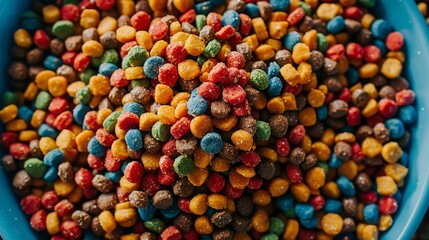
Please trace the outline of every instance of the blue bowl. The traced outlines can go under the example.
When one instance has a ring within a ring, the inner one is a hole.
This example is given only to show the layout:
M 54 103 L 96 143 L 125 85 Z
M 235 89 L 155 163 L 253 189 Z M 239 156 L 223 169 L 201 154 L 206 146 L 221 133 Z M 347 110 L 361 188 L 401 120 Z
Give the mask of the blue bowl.
M 429 47 L 428 43 L 429 33 L 426 23 L 412 0 L 379 0 L 375 12 L 376 17 L 387 19 L 397 30 L 404 34 L 406 45 L 406 60 L 403 74 L 410 82 L 417 96 L 416 106 L 418 110 L 418 122 L 412 130 L 412 141 L 410 149 L 410 155 L 409 172 L 405 186 L 402 190 L 403 198 L 398 211 L 394 217 L 394 223 L 390 229 L 382 235 L 382 239 L 411 239 L 424 215 L 428 205 L 429 195 L 428 187 L 429 183 L 429 163 L 427 159 L 429 155 L 429 147 L 424 146 L 429 143 L 429 124 L 424 124 L 427 111 L 429 110 L 429 84 L 427 80 L 429 57 Z M 12 189 L 10 175 L 0 169 L 0 188 L 4 192 L 0 198 L 0 234 L 3 239 L 36 239 L 41 237 L 29 227 L 28 219 L 21 210 Z M 1 79 L 4 83 L 10 79 L 7 75 L 7 67 L 10 62 L 9 58 L 13 33 L 18 26 L 21 13 L 29 7 L 31 0 L 0 0 L 0 35 L 3 39 L 0 45 L 0 73 Z M 5 90 L 5 84 L 0 84 L 0 94 Z

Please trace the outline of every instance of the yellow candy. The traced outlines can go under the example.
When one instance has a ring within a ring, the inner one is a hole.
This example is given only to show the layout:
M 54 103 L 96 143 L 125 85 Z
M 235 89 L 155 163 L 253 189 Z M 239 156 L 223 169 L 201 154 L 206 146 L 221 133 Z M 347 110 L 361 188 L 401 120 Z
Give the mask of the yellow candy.
M 60 232 L 60 220 L 56 212 L 55 211 L 47 214 L 46 219 L 46 229 L 50 235 L 54 235 Z
M 100 21 L 100 14 L 97 10 L 93 9 L 84 9 L 81 14 L 80 17 L 80 26 L 81 26 L 86 29 L 86 28 L 97 27 Z
M 44 7 L 43 6 L 42 13 L 44 22 L 52 24 L 59 20 L 60 16 L 60 12 L 58 8 L 56 6 L 52 5 L 48 5 Z
M 153 40 L 149 33 L 146 31 L 138 31 L 135 35 L 136 40 L 139 45 L 144 47 L 147 51 L 150 51 L 152 49 L 153 45 Z M 119 29 L 124 28 L 122 27 L 118 29 L 117 31 L 118 33 Z M 132 28 L 131 26 L 130 28 Z M 129 37 L 131 37 L 130 35 Z M 125 42 L 127 42 L 126 40 Z
M 275 55 L 275 53 L 272 46 L 267 44 L 262 44 L 255 50 L 255 54 L 258 60 L 259 60 L 263 61 L 268 60 L 274 57 Z
M 111 89 L 110 83 L 110 79 L 105 76 L 101 75 L 98 75 L 91 77 L 89 83 L 89 89 L 91 93 L 95 96 L 107 96 Z
M 193 60 L 189 59 L 183 61 L 178 64 L 178 72 L 181 78 L 182 78 L 185 80 L 190 80 L 194 79 L 200 75 L 201 73 L 200 67 L 199 67 L 198 63 Z
M 94 40 L 89 40 L 82 45 L 82 52 L 86 55 L 90 57 L 100 57 L 102 56 L 104 52 L 104 48 L 102 44 Z
M 205 48 L 205 44 L 198 36 L 191 34 L 187 39 L 184 46 L 185 46 L 185 48 L 188 53 L 189 54 L 193 56 L 198 56 L 203 53 L 203 52 Z
M 110 233 L 117 228 L 117 224 L 113 215 L 110 211 L 106 210 L 102 212 L 101 212 L 98 218 L 101 226 L 106 233 Z
M 390 215 L 386 215 L 384 214 L 380 216 L 379 224 L 378 229 L 381 231 L 385 231 L 389 229 L 393 222 L 392 216 Z
M 405 167 L 397 163 L 392 163 L 394 164 L 387 164 L 384 170 L 387 176 L 390 176 L 394 181 L 398 183 L 404 180 L 408 172 L 408 169 Z
M 332 213 L 327 213 L 322 219 L 321 225 L 324 232 L 332 236 L 338 235 L 341 231 L 343 227 L 343 220 L 340 215 Z
M 291 187 L 291 192 L 292 194 L 298 202 L 307 202 L 310 196 L 310 190 L 306 184 L 302 183 L 296 183 L 298 184 L 293 184 Z
M 268 33 L 267 28 L 264 21 L 261 17 L 256 18 L 252 19 L 252 23 L 253 27 L 254 30 L 258 41 L 262 41 L 268 38 L 269 37 Z
M 60 149 L 65 150 L 66 150 L 77 147 L 76 146 L 76 142 L 75 141 L 76 135 L 71 131 L 67 129 L 63 129 L 58 135 L 56 139 L 56 144 Z
M 292 58 L 295 63 L 298 64 L 310 58 L 310 50 L 308 46 L 304 43 L 297 43 L 293 48 L 292 54 Z
M 388 176 L 382 176 L 376 178 L 377 192 L 381 195 L 386 195 L 390 196 L 396 193 L 397 189 L 397 186 L 392 177 Z
M 382 144 L 376 139 L 371 137 L 367 137 L 362 143 L 362 151 L 365 156 L 372 158 L 380 154 L 382 150 Z
M 207 200 L 208 202 L 207 195 L 205 194 L 197 194 L 190 200 L 189 204 L 189 208 L 192 213 L 198 215 L 202 215 L 206 212 L 207 208 Z
M 0 112 L 0 119 L 3 123 L 7 123 L 7 122 L 11 121 L 17 117 L 18 113 L 18 108 L 16 105 L 12 104 L 3 108 Z
M 98 25 L 97 31 L 99 35 L 100 36 L 109 31 L 116 31 L 117 27 L 118 27 L 118 23 L 116 19 L 112 17 L 108 16 L 107 16 L 100 21 Z
M 66 78 L 61 76 L 57 76 L 55 77 L 51 77 L 48 81 L 48 89 L 52 96 L 57 97 L 63 96 L 66 92 L 68 84 Z
M 397 142 L 388 142 L 390 143 L 386 143 L 382 148 L 381 154 L 384 160 L 389 163 L 394 163 L 399 160 L 400 157 L 401 159 L 402 153 L 403 153 L 401 148 Z
M 296 86 L 301 80 L 301 78 L 298 71 L 297 71 L 293 65 L 288 63 L 289 64 L 285 64 L 280 70 L 280 72 L 283 77 L 287 83 L 293 86 Z
M 14 40 L 16 45 L 23 48 L 27 48 L 31 47 L 33 43 L 31 35 L 26 30 L 21 28 L 22 29 L 18 29 L 14 34 Z

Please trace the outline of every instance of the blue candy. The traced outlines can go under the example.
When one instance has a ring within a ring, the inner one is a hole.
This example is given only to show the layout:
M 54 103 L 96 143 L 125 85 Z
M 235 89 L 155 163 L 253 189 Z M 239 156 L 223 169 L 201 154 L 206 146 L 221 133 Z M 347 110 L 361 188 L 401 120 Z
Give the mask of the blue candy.
M 293 47 L 298 43 L 301 42 L 301 36 L 298 32 L 294 31 L 287 34 L 284 40 L 284 45 L 287 50 L 292 51 Z
M 115 183 L 118 183 L 120 179 L 123 175 L 123 173 L 120 170 L 112 172 L 106 171 L 103 175 L 111 181 Z
M 38 135 L 41 137 L 49 137 L 55 140 L 58 135 L 58 131 L 48 125 L 44 123 L 42 124 L 41 124 L 38 130 Z
M 181 210 L 178 208 L 177 201 L 174 201 L 173 205 L 166 209 L 164 209 L 160 210 L 161 215 L 165 218 L 170 219 L 172 219 L 176 217 L 176 216 L 180 214 Z
M 85 116 L 88 112 L 92 110 L 88 105 L 78 104 L 78 106 L 77 104 L 73 110 L 73 118 L 76 123 L 80 125 L 82 125 L 84 121 Z
M 275 62 L 270 62 L 268 69 L 268 72 L 267 73 L 269 78 L 277 77 L 279 75 L 280 71 L 280 66 Z
M 326 106 L 324 105 L 320 106 L 322 107 L 316 108 L 317 120 L 322 121 L 326 119 L 327 119 L 328 115 L 328 110 Z
M 145 111 L 144 108 L 141 104 L 134 102 L 128 102 L 123 105 L 123 107 L 122 112 L 124 113 L 128 112 L 136 114 L 138 116 L 142 115 Z
M 53 167 L 53 166 L 49 168 L 45 173 L 43 179 L 48 182 L 53 182 L 57 179 L 58 175 L 58 172 L 57 167 Z
M 400 106 L 398 113 L 399 118 L 404 124 L 409 125 L 413 124 L 416 122 L 417 118 L 417 113 L 414 107 L 415 106 L 409 105 L 401 107 Z
M 402 193 L 400 192 L 402 191 L 396 191 L 396 192 L 393 196 L 393 197 L 396 201 L 399 205 L 401 201 L 402 201 L 403 197 Z
M 50 55 L 46 57 L 43 63 L 44 67 L 49 70 L 56 71 L 59 67 L 63 65 L 63 63 L 61 59 L 52 55 Z
M 356 192 L 355 188 L 353 184 L 350 180 L 343 176 L 340 176 L 336 181 L 337 184 L 339 188 L 343 195 L 348 196 L 346 197 L 351 197 L 355 195 L 356 193 Z
M 381 53 L 381 55 L 385 55 L 387 52 L 387 48 L 384 41 L 380 40 L 374 40 L 373 44 L 377 47 L 378 47 Z
M 222 19 L 222 26 L 225 26 L 230 25 L 236 29 L 237 30 L 239 29 L 240 25 L 240 18 L 238 12 L 234 10 L 228 10 L 224 12 Z
M 138 212 L 140 217 L 143 221 L 147 221 L 152 219 L 155 216 L 156 212 L 156 208 L 154 207 L 151 199 L 149 199 L 149 202 L 147 207 L 145 208 L 138 208 Z
M 325 203 L 325 205 L 323 210 L 328 213 L 336 213 L 340 214 L 342 211 L 342 203 L 339 201 L 331 199 L 327 199 Z
M 352 126 L 346 125 L 344 126 L 338 130 L 338 133 L 343 133 L 345 132 L 350 133 L 354 133 L 355 130 Z
M 197 14 L 208 15 L 208 13 L 210 13 L 213 7 L 213 5 L 210 1 L 206 1 L 204 2 L 198 3 L 194 5 L 194 8 L 197 13 Z
M 225 0 L 210 0 L 211 3 L 215 6 L 219 6 L 223 4 L 224 2 L 225 4 Z
M 295 206 L 295 215 L 300 219 L 309 219 L 313 217 L 314 213 L 314 208 L 311 204 L 301 203 L 297 203 Z
M 125 135 L 125 141 L 129 149 L 130 148 L 132 150 L 140 150 L 143 146 L 143 140 L 141 132 L 137 129 L 129 129 Z
M 217 154 L 221 152 L 223 148 L 224 144 L 222 139 L 220 135 L 219 134 L 215 132 L 210 132 L 212 133 L 208 133 L 204 136 L 203 137 L 200 143 L 201 148 L 206 152 L 212 154 Z
M 388 130 L 389 130 L 391 139 L 398 139 L 405 135 L 405 129 L 403 124 L 402 121 L 397 118 L 392 118 L 387 120 L 386 119 L 385 125 Z
M 328 31 L 331 33 L 336 34 L 342 31 L 345 27 L 346 26 L 344 18 L 341 16 L 336 16 L 329 21 L 326 26 Z
M 92 232 L 93 231 L 88 229 L 84 231 L 84 239 L 87 240 L 98 240 L 99 238 L 100 237 L 96 235 Z
M 273 9 L 273 11 L 286 11 L 287 7 L 288 9 L 289 4 L 289 0 L 271 0 L 269 1 Z
M 65 157 L 63 152 L 58 148 L 52 150 L 45 155 L 43 159 L 45 165 L 57 167 L 64 159 Z
M 89 153 L 97 157 L 101 158 L 105 156 L 107 148 L 100 144 L 96 138 L 97 137 L 92 137 L 88 143 L 87 149 Z
M 260 12 L 258 7 L 257 5 L 252 3 L 248 3 L 246 6 L 246 10 L 245 8 L 247 14 L 247 16 L 248 14 L 250 18 L 256 18 L 260 16 Z
M 207 109 L 208 105 L 207 101 L 203 98 L 201 96 L 197 95 L 198 96 L 192 97 L 190 98 L 187 103 L 188 114 L 193 115 L 200 115 L 205 113 Z
M 27 19 L 23 19 L 21 23 L 21 27 L 29 31 L 29 32 L 33 32 L 39 29 L 43 29 L 44 28 L 44 24 L 43 23 L 40 19 L 34 18 L 25 18 Z
M 130 160 L 126 160 L 126 162 L 125 160 L 121 166 L 121 170 L 123 174 L 124 173 L 127 166 L 131 161 Z
M 24 106 L 19 107 L 18 112 L 18 118 L 22 119 L 27 122 L 27 123 L 31 121 L 33 113 L 33 110 L 28 107 L 24 105 Z
M 201 240 L 212 240 L 212 235 L 206 234 L 201 234 L 200 236 Z
M 289 193 L 286 194 L 281 196 L 276 199 L 276 206 L 282 210 L 285 211 L 289 210 L 294 208 L 294 201 L 293 196 Z
M 401 158 L 398 161 L 398 163 L 404 166 L 408 166 L 409 158 L 409 157 L 408 153 L 403 151 Z
M 365 206 L 363 210 L 363 216 L 365 221 L 370 224 L 378 224 L 380 216 L 379 211 L 377 204 L 369 204 Z
M 330 159 L 328 161 L 328 166 L 331 168 L 339 168 L 343 163 L 344 162 L 340 160 L 335 154 L 336 153 L 332 153 Z
M 315 216 L 311 217 L 313 218 L 307 219 L 299 219 L 300 224 L 306 228 L 312 229 L 317 227 L 318 223 L 318 218 Z
M 268 87 L 266 90 L 267 94 L 271 97 L 275 97 L 280 95 L 283 85 L 281 79 L 277 77 L 271 77 L 269 81 Z
M 370 30 L 375 38 L 384 39 L 386 38 L 389 33 L 393 30 L 391 25 L 386 21 L 382 19 L 375 19 L 371 25 Z
M 351 86 L 355 84 L 355 82 L 356 84 L 359 78 L 359 74 L 356 68 L 351 67 L 347 70 L 346 74 L 347 80 L 348 85 Z
M 206 215 L 210 218 L 214 215 L 216 211 L 214 211 L 216 210 L 210 207 L 208 207 L 205 213 L 205 215 Z
M 115 64 L 109 63 L 102 63 L 99 67 L 99 73 L 102 75 L 109 77 L 113 74 L 114 71 L 118 69 L 118 68 Z
M 195 96 L 199 96 L 198 93 L 198 88 L 199 87 L 195 88 L 191 91 L 190 98 L 197 97 Z
M 154 56 L 149 58 L 148 58 L 144 64 L 143 68 L 145 75 L 149 78 L 156 78 L 158 77 L 159 69 L 164 63 L 165 62 L 164 59 L 158 56 Z

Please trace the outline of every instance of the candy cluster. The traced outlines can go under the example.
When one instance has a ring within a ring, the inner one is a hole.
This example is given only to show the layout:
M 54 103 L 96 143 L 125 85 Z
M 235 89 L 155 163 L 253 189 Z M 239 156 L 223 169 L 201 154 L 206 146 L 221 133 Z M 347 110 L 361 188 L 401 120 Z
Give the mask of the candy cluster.
M 290 0 L 215 0 L 205 1 L 183 0 L 82 0 L 63 0 L 50 4 L 45 1 L 33 1 L 34 10 L 23 13 L 20 28 L 14 34 L 15 45 L 12 50 L 14 60 L 9 69 L 12 91 L 4 92 L 0 117 L 6 130 L 1 135 L 1 144 L 9 153 L 2 157 L 3 169 L 14 173 L 12 183 L 24 212 L 29 215 L 32 229 L 49 233 L 52 240 L 69 239 L 188 239 L 378 239 L 378 233 L 389 229 L 401 198 L 400 189 L 407 174 L 409 134 L 408 128 L 416 121 L 415 96 L 406 79 L 400 76 L 405 58 L 403 51 L 404 38 L 400 32 L 395 32 L 387 21 L 375 18 L 370 12 L 376 2 L 371 0 L 306 1 Z

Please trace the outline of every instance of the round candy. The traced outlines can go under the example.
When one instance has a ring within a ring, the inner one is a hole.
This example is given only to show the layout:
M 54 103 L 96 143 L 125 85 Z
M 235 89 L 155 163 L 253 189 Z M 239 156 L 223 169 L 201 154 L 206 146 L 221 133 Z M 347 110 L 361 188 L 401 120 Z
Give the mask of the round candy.
M 210 132 L 212 133 L 207 133 L 201 140 L 201 141 L 200 145 L 202 149 L 208 153 L 213 154 L 217 154 L 221 152 L 224 146 L 223 140 L 219 134 L 214 132 Z

